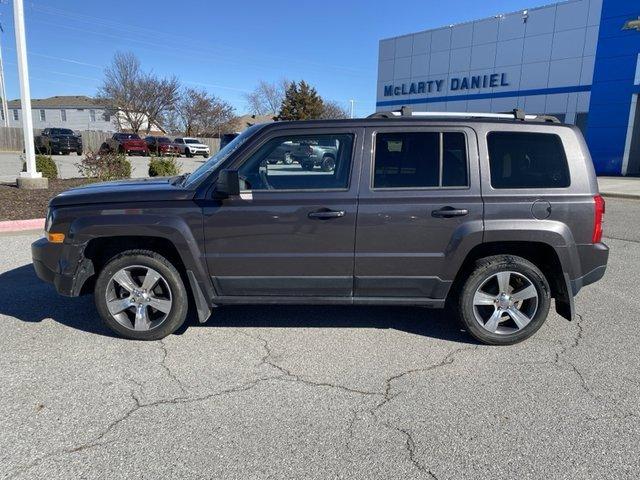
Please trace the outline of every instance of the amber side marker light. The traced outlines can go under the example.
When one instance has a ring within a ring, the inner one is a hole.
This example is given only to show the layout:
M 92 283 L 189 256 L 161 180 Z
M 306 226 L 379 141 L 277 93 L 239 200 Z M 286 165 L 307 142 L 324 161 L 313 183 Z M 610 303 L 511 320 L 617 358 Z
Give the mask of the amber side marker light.
M 48 232 L 47 234 L 47 238 L 50 243 L 63 243 L 65 236 L 63 233 L 52 233 Z

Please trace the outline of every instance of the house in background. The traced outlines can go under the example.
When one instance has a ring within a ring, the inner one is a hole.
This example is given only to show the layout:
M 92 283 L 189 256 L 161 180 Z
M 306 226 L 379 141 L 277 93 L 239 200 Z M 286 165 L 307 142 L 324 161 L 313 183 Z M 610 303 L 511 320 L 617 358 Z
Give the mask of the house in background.
M 50 98 L 40 99 L 32 99 L 32 116 L 34 129 L 55 128 L 68 128 L 74 130 L 88 130 L 110 132 L 115 132 L 119 130 L 116 114 L 110 115 L 102 102 L 87 96 L 55 96 Z M 22 113 L 20 100 L 13 100 L 8 102 L 9 122 L 9 127 L 22 127 Z M 149 133 L 163 133 L 162 129 L 154 124 Z M 123 130 L 127 130 L 126 121 L 122 118 Z M 0 108 L 0 117 L 2 113 Z

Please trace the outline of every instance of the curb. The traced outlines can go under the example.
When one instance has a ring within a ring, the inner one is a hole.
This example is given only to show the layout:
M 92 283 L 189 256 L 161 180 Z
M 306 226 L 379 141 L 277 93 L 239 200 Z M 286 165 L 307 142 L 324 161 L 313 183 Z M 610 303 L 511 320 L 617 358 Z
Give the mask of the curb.
M 640 200 L 640 194 L 621 193 L 613 192 L 600 192 L 600 194 L 604 197 L 612 198 L 627 199 L 636 200 Z
M 43 217 L 39 219 L 18 220 L 4 221 L 0 221 L 0 233 L 8 233 L 25 231 L 34 230 L 44 230 L 45 220 Z

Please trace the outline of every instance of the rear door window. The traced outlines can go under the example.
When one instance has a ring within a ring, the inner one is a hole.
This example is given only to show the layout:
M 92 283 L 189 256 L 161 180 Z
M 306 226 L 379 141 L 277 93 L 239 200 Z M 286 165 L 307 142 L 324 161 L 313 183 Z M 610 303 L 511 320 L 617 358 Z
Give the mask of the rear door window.
M 378 189 L 391 188 L 399 189 L 451 187 L 468 187 L 468 170 L 466 136 L 461 132 L 379 132 L 376 137 L 375 157 L 373 187 Z
M 488 136 L 488 145 L 492 188 L 498 189 L 551 188 L 567 188 L 570 184 L 570 175 L 565 151 L 560 137 L 554 134 L 515 132 L 491 132 Z

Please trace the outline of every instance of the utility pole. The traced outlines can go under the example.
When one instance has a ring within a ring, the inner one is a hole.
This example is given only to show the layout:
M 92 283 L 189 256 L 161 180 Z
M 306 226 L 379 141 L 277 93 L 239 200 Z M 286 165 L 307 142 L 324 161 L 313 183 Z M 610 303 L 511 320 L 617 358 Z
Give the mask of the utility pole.
M 48 188 L 48 180 L 42 177 L 41 173 L 36 171 L 31 103 L 27 58 L 23 0 L 13 0 L 14 14 L 14 24 L 19 75 L 21 99 L 21 107 L 25 152 L 26 172 L 20 172 L 17 182 L 19 188 L 32 189 Z
M 350 118 L 352 118 L 353 120 L 355 113 L 355 100 L 351 99 L 350 101 L 349 99 L 350 105 Z

